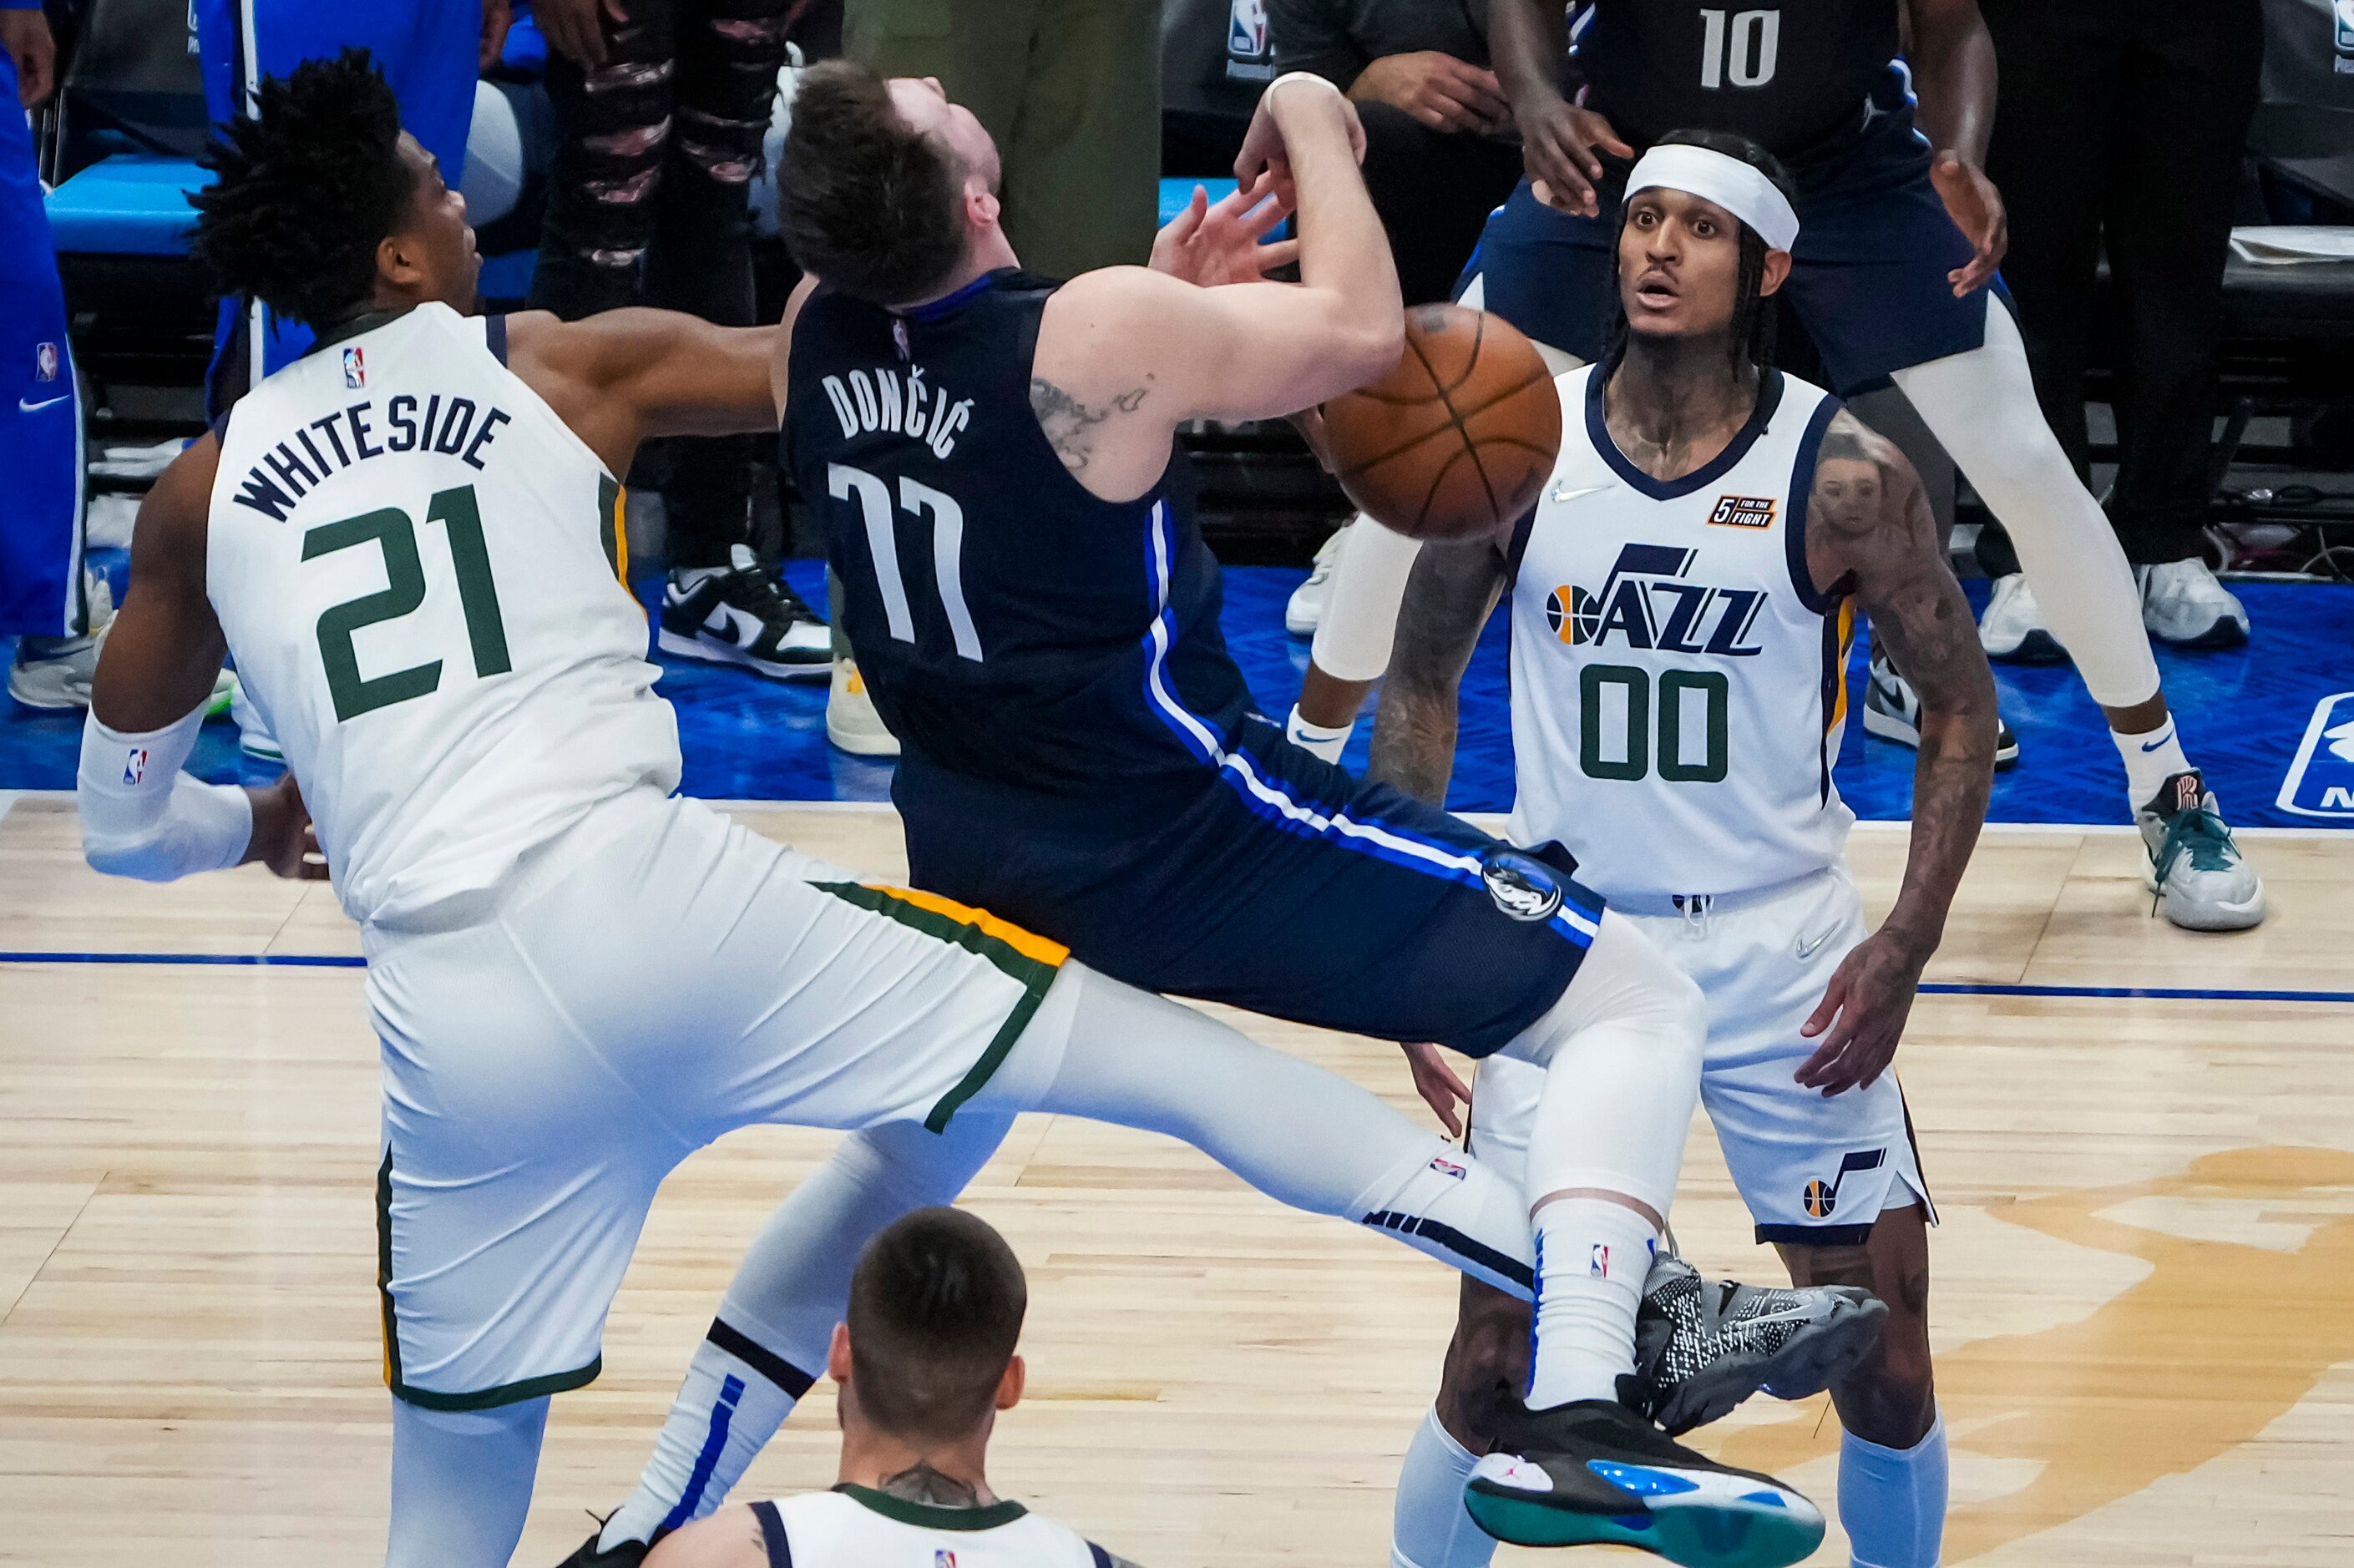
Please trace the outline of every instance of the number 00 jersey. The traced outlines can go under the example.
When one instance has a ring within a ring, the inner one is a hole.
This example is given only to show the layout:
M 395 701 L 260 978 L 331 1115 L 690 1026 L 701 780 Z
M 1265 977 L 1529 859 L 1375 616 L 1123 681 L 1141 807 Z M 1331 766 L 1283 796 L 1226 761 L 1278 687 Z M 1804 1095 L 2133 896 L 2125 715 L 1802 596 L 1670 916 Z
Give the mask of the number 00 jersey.
M 452 897 L 493 887 L 523 853 L 566 830 L 599 801 L 641 785 L 673 789 L 682 768 L 673 711 L 652 694 L 644 614 L 620 581 L 619 486 L 582 440 L 504 363 L 504 326 L 429 303 L 277 371 L 244 397 L 220 430 L 221 454 L 208 514 L 207 589 L 249 695 L 270 724 L 304 794 L 345 909 L 362 923 L 410 923 Z
M 1725 895 L 1776 885 L 1838 863 L 1852 820 L 1830 779 L 1845 719 L 1843 673 L 1851 609 L 1816 592 L 1807 564 L 1804 528 L 1817 452 L 1839 401 L 1808 384 L 1768 371 L 1752 418 L 1718 458 L 1675 482 L 1654 480 L 1620 453 L 1605 427 L 1601 378 L 1589 367 L 1556 378 L 1564 407 L 1563 451 L 1536 508 L 1516 535 L 1511 625 L 1511 700 L 1518 792 L 1507 836 L 1522 844 L 1559 841 L 1578 859 L 1578 877 L 1615 903 L 1649 910 L 1679 895 Z

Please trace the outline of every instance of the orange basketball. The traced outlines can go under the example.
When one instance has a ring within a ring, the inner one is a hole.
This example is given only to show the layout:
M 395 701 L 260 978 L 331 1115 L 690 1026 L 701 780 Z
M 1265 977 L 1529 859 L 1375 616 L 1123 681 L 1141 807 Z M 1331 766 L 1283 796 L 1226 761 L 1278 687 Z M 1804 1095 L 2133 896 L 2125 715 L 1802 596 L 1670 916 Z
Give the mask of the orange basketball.
M 1533 504 L 1560 452 L 1562 415 L 1551 372 L 1532 343 L 1495 315 L 1451 304 L 1431 304 L 1406 311 L 1406 346 L 1397 367 L 1378 381 L 1325 403 L 1323 412 L 1330 455 L 1341 487 L 1364 513 L 1402 534 L 1426 540 L 1464 540 L 1503 532 Z

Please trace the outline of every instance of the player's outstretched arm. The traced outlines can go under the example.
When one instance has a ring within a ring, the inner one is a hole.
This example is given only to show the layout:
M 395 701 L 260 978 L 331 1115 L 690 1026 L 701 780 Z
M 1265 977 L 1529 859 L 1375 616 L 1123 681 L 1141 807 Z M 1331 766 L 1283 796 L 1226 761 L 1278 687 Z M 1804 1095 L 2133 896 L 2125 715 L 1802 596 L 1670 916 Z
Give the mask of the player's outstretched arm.
M 1424 544 L 1411 573 L 1400 611 L 1390 667 L 1376 713 L 1368 776 L 1437 805 L 1444 804 L 1457 744 L 1459 683 L 1504 583 L 1507 570 L 1501 552 L 1490 542 L 1465 545 Z
M 1848 956 L 1803 1032 L 1822 1043 L 1796 1077 L 1829 1095 L 1875 1080 L 1895 1051 L 1923 968 L 1940 942 L 1948 909 L 1983 825 L 1990 787 L 1998 725 L 1993 681 L 1968 605 L 1953 574 L 1918 475 L 1895 446 L 1843 411 L 1832 419 L 1819 455 L 1808 513 L 1808 559 L 1817 585 L 1848 588 L 1900 672 L 1912 682 L 1923 705 L 1905 879 L 1894 906 L 1879 930 Z
M 323 878 L 302 800 L 291 775 L 266 789 L 206 785 L 180 772 L 198 736 L 227 649 L 206 585 L 207 513 L 220 452 L 209 431 L 190 445 L 161 475 L 140 507 L 128 588 L 100 657 L 83 741 L 77 790 L 86 858 L 96 870 L 154 882 L 254 861 L 265 861 L 282 876 Z
M 682 313 L 630 307 L 566 323 L 546 313 L 526 313 L 508 317 L 508 362 L 617 475 L 625 472 L 640 442 L 662 436 L 757 433 L 774 430 L 779 419 L 770 377 L 779 328 L 723 328 Z

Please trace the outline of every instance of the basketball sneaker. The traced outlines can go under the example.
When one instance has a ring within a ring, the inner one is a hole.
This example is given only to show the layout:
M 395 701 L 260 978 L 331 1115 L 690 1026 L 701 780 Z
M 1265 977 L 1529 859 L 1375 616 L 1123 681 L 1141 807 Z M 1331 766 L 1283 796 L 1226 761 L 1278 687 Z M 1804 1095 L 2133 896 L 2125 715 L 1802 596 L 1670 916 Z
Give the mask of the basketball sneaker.
M 1869 665 L 1862 720 L 1867 734 L 1915 748 L 1920 745 L 1919 726 L 1922 705 L 1914 689 L 1876 648 Z M 1993 766 L 1998 772 L 2017 764 L 2020 751 L 2017 736 L 1998 713 L 1998 734 Z
M 88 708 L 95 671 L 114 615 L 111 588 L 104 578 L 90 572 L 86 577 L 87 610 L 84 632 L 73 636 L 49 637 L 27 635 L 20 637 L 6 681 L 8 694 L 25 706 L 50 712 Z
M 741 665 L 776 680 L 814 680 L 827 677 L 832 664 L 832 638 L 827 623 L 771 567 L 758 561 L 748 546 L 731 547 L 729 567 L 672 571 L 665 587 L 657 641 L 661 651 L 678 656 Z
M 1328 595 L 1331 576 L 1350 527 L 1346 522 L 1327 537 L 1315 553 L 1310 575 L 1291 594 L 1286 605 L 1285 622 L 1288 631 L 1294 636 L 1312 637 L 1319 626 Z
M 1991 661 L 2024 663 L 2056 663 L 2067 660 L 2065 649 L 2049 630 L 2033 594 L 2021 572 L 1996 577 L 1991 599 L 1978 624 L 1982 648 Z
M 854 660 L 846 657 L 833 662 L 826 713 L 826 732 L 831 744 L 853 755 L 881 758 L 897 758 L 901 751 L 900 744 L 881 718 Z
M 1485 1532 L 1508 1543 L 1541 1548 L 1613 1542 L 1646 1551 L 1689 1568 L 1786 1568 L 1812 1553 L 1825 1537 L 1825 1518 L 1806 1497 L 1768 1476 L 1725 1467 L 1674 1442 L 1638 1413 L 1617 1402 L 1587 1399 L 1538 1412 L 1509 1410 L 1496 1448 L 1475 1464 L 1463 1494 L 1464 1508 Z
M 1878 1341 L 1889 1313 L 1884 1303 L 1866 1290 L 1852 1287 L 1774 1287 L 1706 1279 L 1682 1259 L 1664 1251 L 1656 1258 L 1647 1279 L 1637 1323 L 1637 1371 L 1626 1389 L 1632 1407 L 1675 1436 L 1720 1418 L 1760 1389 L 1784 1401 L 1812 1398 L 1860 1362 Z
M 2201 775 L 2193 771 L 2173 775 L 2163 783 L 2154 798 L 2137 811 L 2137 823 L 2150 857 L 2145 882 L 2170 923 L 2191 931 L 2227 931 L 2249 928 L 2262 923 L 2266 912 L 2265 892 L 2260 875 L 2244 860 Z
M 2202 559 L 2194 558 L 2135 567 L 2135 576 L 2141 594 L 2144 625 L 2151 636 L 2172 646 L 2205 650 L 2238 647 L 2249 641 L 2250 623 L 2243 605 L 2219 580 Z
M 652 1550 L 650 1543 L 636 1542 L 620 1542 L 611 1549 L 601 1549 L 599 1545 L 603 1526 L 601 1522 L 597 1530 L 592 1531 L 581 1546 L 561 1562 L 557 1568 L 640 1568 Z

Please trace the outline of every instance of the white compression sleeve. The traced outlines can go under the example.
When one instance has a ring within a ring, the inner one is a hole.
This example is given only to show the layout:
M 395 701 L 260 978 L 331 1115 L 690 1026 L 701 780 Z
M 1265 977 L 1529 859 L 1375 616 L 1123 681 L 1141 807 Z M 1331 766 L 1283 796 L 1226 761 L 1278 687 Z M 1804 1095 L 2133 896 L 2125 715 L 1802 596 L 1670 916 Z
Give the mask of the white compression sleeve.
M 1361 514 L 1351 524 L 1327 589 L 1326 602 L 1311 647 L 1315 664 L 1331 675 L 1348 682 L 1379 679 L 1388 667 L 1406 583 L 1420 549 L 1419 542 L 1395 533 Z
M 1391 1568 L 1489 1568 L 1497 1544 L 1469 1516 L 1462 1502 L 1464 1489 L 1478 1460 L 1443 1425 L 1435 1408 L 1426 1412 L 1406 1450 L 1394 1499 Z
M 1200 1012 L 1066 963 L 1058 984 L 1081 984 L 1058 1070 L 1030 1109 L 1073 1115 L 1172 1136 L 1195 1147 L 1258 1190 L 1296 1209 L 1348 1219 L 1393 1236 L 1490 1285 L 1527 1299 L 1532 1289 L 1534 1246 L 1522 1194 L 1513 1185 L 1348 1080 L 1248 1039 Z
M 251 800 L 240 787 L 206 785 L 180 771 L 194 747 L 205 716 L 201 706 L 164 730 L 134 734 L 114 731 L 90 714 L 86 722 L 76 784 L 86 860 L 94 869 L 111 874 L 159 882 L 239 864 L 251 841 Z
M 544 1398 L 473 1412 L 434 1412 L 395 1398 L 390 1519 L 386 1568 L 505 1568 L 524 1531 L 550 1401 Z
M 2009 534 L 2035 596 L 2095 702 L 2111 708 L 2137 705 L 2158 692 L 2159 683 L 2131 569 L 2107 517 L 2079 480 L 2038 405 L 2022 340 L 2009 312 L 1988 292 L 1986 338 L 1982 347 L 1893 373 L 1893 380 Z

